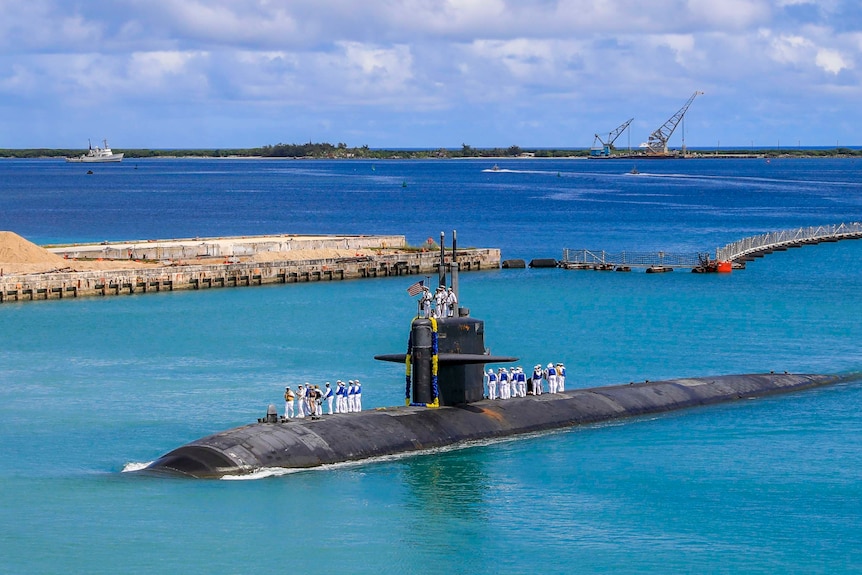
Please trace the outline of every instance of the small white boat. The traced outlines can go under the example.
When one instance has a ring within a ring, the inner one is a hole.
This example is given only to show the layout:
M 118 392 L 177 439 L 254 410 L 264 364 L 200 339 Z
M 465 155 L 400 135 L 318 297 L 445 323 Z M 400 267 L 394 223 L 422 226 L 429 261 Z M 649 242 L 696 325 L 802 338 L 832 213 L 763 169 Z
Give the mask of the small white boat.
M 103 139 L 104 147 L 94 147 L 88 142 L 89 148 L 87 154 L 75 157 L 66 157 L 66 162 L 87 163 L 114 162 L 118 162 L 122 161 L 124 154 L 122 153 L 114 154 L 108 145 L 107 141 Z

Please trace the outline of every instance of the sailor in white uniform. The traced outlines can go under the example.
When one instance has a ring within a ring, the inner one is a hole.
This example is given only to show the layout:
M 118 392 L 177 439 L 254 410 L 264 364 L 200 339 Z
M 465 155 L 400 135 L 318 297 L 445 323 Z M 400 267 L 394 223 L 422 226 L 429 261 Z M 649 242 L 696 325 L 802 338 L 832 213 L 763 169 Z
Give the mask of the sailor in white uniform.
M 361 384 L 358 378 L 355 382 L 355 401 L 354 405 L 355 407 L 354 411 L 359 412 L 362 410 L 361 397 L 362 392 L 361 391 Z
M 538 364 L 534 367 L 533 378 L 532 377 L 533 385 L 533 395 L 541 395 L 543 390 L 542 389 L 542 382 L 544 375 L 540 364 Z
M 534 395 L 539 395 L 539 388 L 542 384 L 542 366 L 537 364 L 533 366 L 533 374 L 534 375 L 530 376 L 533 383 L 533 388 L 531 392 Z
M 347 388 L 344 387 L 344 382 L 339 379 L 335 384 L 338 384 L 338 388 L 335 393 L 335 413 L 347 413 Z
M 285 399 L 285 418 L 288 419 L 294 417 L 294 403 L 295 395 L 288 385 L 285 389 L 284 397 Z
M 305 389 L 303 385 L 299 385 L 297 395 L 297 418 L 304 418 L 306 415 L 306 396 Z
M 356 383 L 353 379 L 349 381 L 348 396 L 348 412 L 356 412 Z
M 517 377 L 519 396 L 522 397 L 526 397 L 526 376 L 521 366 L 517 367 Z
M 500 389 L 500 399 L 509 399 L 510 395 L 509 379 L 508 372 L 503 368 L 499 368 L 498 373 L 498 377 Z
M 508 370 L 509 372 L 510 399 L 512 397 L 517 398 L 519 396 L 517 384 L 517 369 L 513 367 Z
M 323 399 L 327 402 L 328 410 L 328 414 L 333 414 L 333 407 L 334 393 L 331 387 L 330 382 L 326 382 L 324 391 L 323 395 Z
M 435 298 L 436 308 L 435 313 L 435 317 L 439 318 L 446 317 L 446 304 L 447 294 L 444 286 L 439 286 L 436 293 Z
M 565 381 L 566 377 L 565 366 L 561 363 L 557 363 L 557 388 L 558 392 L 562 393 L 565 389 Z
M 549 388 L 550 393 L 557 393 L 557 384 L 556 371 L 554 366 L 552 363 L 548 363 L 546 371 L 546 379 L 548 380 Z
M 455 316 L 455 312 L 457 305 L 457 298 L 452 288 L 453 287 L 449 287 L 446 296 L 446 303 L 447 317 L 451 317 Z
M 433 299 L 429 289 L 427 286 L 423 286 L 422 294 L 420 298 L 420 302 L 423 315 L 426 319 L 430 318 L 432 314 L 432 301 Z
M 493 370 L 494 369 L 489 368 L 487 372 L 488 398 L 489 399 L 493 400 L 497 399 L 497 377 Z

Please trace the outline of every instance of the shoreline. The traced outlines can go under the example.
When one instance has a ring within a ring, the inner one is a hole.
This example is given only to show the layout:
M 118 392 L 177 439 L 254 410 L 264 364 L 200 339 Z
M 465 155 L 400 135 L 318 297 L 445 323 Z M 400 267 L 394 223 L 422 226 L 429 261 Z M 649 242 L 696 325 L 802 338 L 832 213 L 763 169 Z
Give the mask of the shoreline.
M 379 161 L 392 160 L 485 160 L 562 159 L 617 159 L 634 160 L 711 158 L 715 159 L 762 158 L 862 158 L 862 147 L 854 146 L 841 147 L 787 148 L 766 147 L 688 148 L 684 153 L 680 150 L 671 150 L 670 156 L 650 156 L 638 153 L 640 149 L 625 150 L 617 148 L 618 156 L 591 158 L 589 148 L 518 148 L 516 153 L 503 148 L 437 149 L 395 149 L 339 148 L 326 151 L 310 150 L 305 153 L 265 153 L 261 148 L 207 149 L 116 149 L 125 154 L 124 161 L 152 159 L 217 159 L 240 160 L 367 160 Z M 38 148 L 34 149 L 0 149 L 0 159 L 59 159 L 79 155 L 87 150 Z

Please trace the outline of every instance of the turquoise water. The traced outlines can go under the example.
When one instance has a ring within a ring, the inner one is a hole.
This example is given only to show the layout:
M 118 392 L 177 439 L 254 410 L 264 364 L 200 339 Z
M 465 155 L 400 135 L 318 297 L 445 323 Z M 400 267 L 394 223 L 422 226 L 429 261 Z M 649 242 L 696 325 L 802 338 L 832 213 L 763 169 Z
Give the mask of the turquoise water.
M 361 378 L 365 408 L 402 403 L 403 369 L 371 360 L 373 354 L 402 351 L 414 305 L 403 291 L 416 277 L 0 305 L 0 485 L 0 573 L 246 573 L 265 569 L 315 573 L 607 573 L 852 573 L 862 571 L 862 385 L 849 383 L 808 392 L 575 429 L 436 453 L 239 481 L 156 479 L 121 472 L 200 436 L 252 421 L 279 399 L 283 384 Z M 503 247 L 505 257 L 557 256 L 563 248 L 713 247 L 749 234 L 801 225 L 862 220 L 860 166 L 853 162 L 779 162 L 779 167 L 758 162 L 674 162 L 644 181 L 621 174 L 631 166 L 597 167 L 591 162 L 513 162 L 510 173 L 488 175 L 480 163 L 377 163 L 372 177 L 348 163 L 199 163 L 159 161 L 138 166 L 159 189 L 127 187 L 135 168 L 104 173 L 105 189 L 81 189 L 78 205 L 67 197 L 76 184 L 63 181 L 65 166 L 35 162 L 0 162 L 0 187 L 10 199 L 0 225 L 38 241 L 183 235 L 227 226 L 227 233 L 286 232 L 289 212 L 311 229 L 316 202 L 326 203 L 328 226 L 402 233 L 418 239 L 457 227 L 465 243 Z M 773 254 L 729 275 L 606 273 L 553 270 L 501 270 L 461 275 L 461 302 L 486 321 L 487 343 L 495 353 L 517 355 L 524 366 L 564 360 L 571 386 L 582 387 L 638 380 L 775 370 L 841 374 L 861 372 L 862 242 L 847 241 Z M 432 223 L 413 218 L 414 204 L 429 201 L 413 187 L 445 191 L 475 208 L 451 211 Z M 123 217 L 87 225 L 80 212 L 117 203 L 128 207 Z M 399 184 L 410 173 L 407 202 L 399 189 L 368 191 L 380 171 Z M 170 233 L 159 233 L 151 214 L 159 212 Z M 185 209 L 199 210 L 194 226 L 181 216 Z M 243 196 L 226 217 L 229 196 Z M 55 219 L 48 227 L 39 204 Z

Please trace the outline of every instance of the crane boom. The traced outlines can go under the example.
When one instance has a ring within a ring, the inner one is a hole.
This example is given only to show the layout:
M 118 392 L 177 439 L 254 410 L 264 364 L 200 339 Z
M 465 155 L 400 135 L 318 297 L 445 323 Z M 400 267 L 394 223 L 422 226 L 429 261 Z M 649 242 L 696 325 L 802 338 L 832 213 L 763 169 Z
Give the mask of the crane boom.
M 659 128 L 654 131 L 649 137 L 647 144 L 649 154 L 665 155 L 668 153 L 667 144 L 669 139 L 684 116 L 689 107 L 697 96 L 704 93 L 700 91 L 695 91 L 682 108 L 678 111 Z
M 598 134 L 595 134 L 595 138 L 599 140 L 603 145 L 612 146 L 617 138 L 621 135 L 630 124 L 634 118 L 631 118 L 625 122 L 608 134 L 607 140 L 603 140 Z
M 608 134 L 607 140 L 603 139 L 599 134 L 595 134 L 593 145 L 591 149 L 591 156 L 610 156 L 610 151 L 615 141 L 628 127 L 635 118 L 631 118 L 625 122 Z M 601 143 L 601 147 L 596 145 L 597 141 Z

